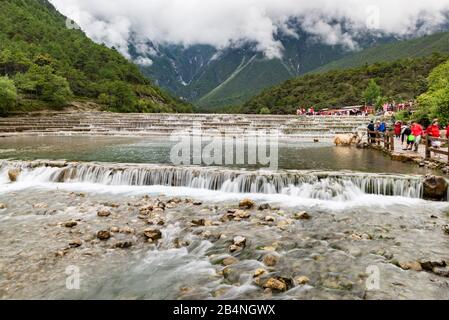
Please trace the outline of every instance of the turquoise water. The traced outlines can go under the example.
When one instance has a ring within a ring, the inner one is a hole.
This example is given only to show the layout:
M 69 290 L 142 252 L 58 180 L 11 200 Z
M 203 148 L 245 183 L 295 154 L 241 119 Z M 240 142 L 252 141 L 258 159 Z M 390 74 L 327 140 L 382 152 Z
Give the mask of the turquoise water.
M 170 151 L 177 142 L 172 142 L 167 138 L 133 138 L 111 137 L 13 137 L 0 139 L 0 159 L 29 160 L 44 159 L 57 160 L 62 159 L 72 161 L 90 161 L 124 163 L 171 164 Z M 379 173 L 426 174 L 432 172 L 427 169 L 399 162 L 394 162 L 379 152 L 371 150 L 359 150 L 355 148 L 341 147 L 334 147 L 331 140 L 325 140 L 315 143 L 311 140 L 288 140 L 279 142 L 279 169 L 309 170 L 313 169 L 326 170 L 349 170 Z M 239 165 L 228 165 L 228 167 L 259 167 L 261 166 Z

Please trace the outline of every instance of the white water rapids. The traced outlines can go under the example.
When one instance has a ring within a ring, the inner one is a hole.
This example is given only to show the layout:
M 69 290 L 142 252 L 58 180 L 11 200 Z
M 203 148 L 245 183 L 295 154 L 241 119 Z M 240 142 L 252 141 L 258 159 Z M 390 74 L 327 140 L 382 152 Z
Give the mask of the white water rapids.
M 15 184 L 23 188 L 48 183 L 63 185 L 79 185 L 79 184 L 108 186 L 121 187 L 165 187 L 161 189 L 178 188 L 191 189 L 195 194 L 199 191 L 217 191 L 221 193 L 265 195 L 282 195 L 300 199 L 312 199 L 330 201 L 347 201 L 359 199 L 365 195 L 391 196 L 417 199 L 422 198 L 423 190 L 423 177 L 417 176 L 358 173 L 354 172 L 291 171 L 270 172 L 261 170 L 255 171 L 225 169 L 221 168 L 177 167 L 150 165 L 134 165 L 91 163 L 84 163 L 9 161 L 2 161 L 0 165 L 0 184 L 3 190 L 12 189 L 14 184 L 9 182 L 9 170 L 19 169 L 20 173 Z

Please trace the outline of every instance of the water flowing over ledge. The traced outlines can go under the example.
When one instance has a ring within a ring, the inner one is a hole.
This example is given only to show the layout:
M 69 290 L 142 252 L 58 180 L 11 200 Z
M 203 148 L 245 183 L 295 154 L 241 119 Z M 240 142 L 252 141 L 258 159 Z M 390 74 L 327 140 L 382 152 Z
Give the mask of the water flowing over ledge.
M 17 177 L 17 183 L 27 183 L 31 185 L 41 183 L 91 183 L 112 186 L 153 186 L 182 187 L 211 190 L 232 193 L 279 194 L 308 199 L 331 200 L 339 201 L 354 200 L 365 194 L 414 198 L 423 198 L 424 178 L 420 176 L 396 175 L 351 172 L 307 171 L 288 170 L 275 172 L 263 170 L 254 171 L 211 167 L 193 167 L 185 166 L 179 167 L 155 165 L 90 163 L 83 163 L 59 161 L 1 161 L 0 166 L 0 184 L 10 183 L 9 173 L 13 170 L 20 172 Z

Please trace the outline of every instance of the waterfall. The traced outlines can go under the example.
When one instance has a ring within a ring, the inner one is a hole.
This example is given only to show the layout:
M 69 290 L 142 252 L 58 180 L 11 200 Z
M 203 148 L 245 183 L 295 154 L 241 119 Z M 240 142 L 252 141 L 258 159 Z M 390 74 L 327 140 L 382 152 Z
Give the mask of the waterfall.
M 327 200 L 346 200 L 355 199 L 364 194 L 391 196 L 398 196 L 412 198 L 422 198 L 423 192 L 423 177 L 413 176 L 344 172 L 302 171 L 290 170 L 273 172 L 261 170 L 256 171 L 232 169 L 201 167 L 180 167 L 149 165 L 86 163 L 31 161 L 2 161 L 0 165 L 0 183 L 7 183 L 8 171 L 15 168 L 21 171 L 17 182 L 81 183 L 91 183 L 107 185 L 154 186 L 185 187 L 235 193 L 281 194 L 304 198 Z

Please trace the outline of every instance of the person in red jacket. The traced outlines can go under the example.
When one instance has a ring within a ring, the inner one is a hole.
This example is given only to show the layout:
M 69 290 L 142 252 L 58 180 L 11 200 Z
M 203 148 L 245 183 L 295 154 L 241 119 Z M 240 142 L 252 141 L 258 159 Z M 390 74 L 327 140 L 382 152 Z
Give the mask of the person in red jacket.
M 417 152 L 422 139 L 422 137 L 424 133 L 424 131 L 421 125 L 418 123 L 414 121 L 411 128 L 412 134 L 415 138 L 414 145 L 414 151 Z
M 438 138 L 442 137 L 441 136 L 438 120 L 434 120 L 431 125 L 427 128 L 426 133 L 429 137 Z M 431 140 L 431 145 L 432 147 L 437 149 L 441 147 L 441 142 L 438 140 Z
M 396 138 L 400 138 L 402 129 L 402 125 L 401 121 L 397 121 L 395 124 L 394 129 L 394 131 Z

